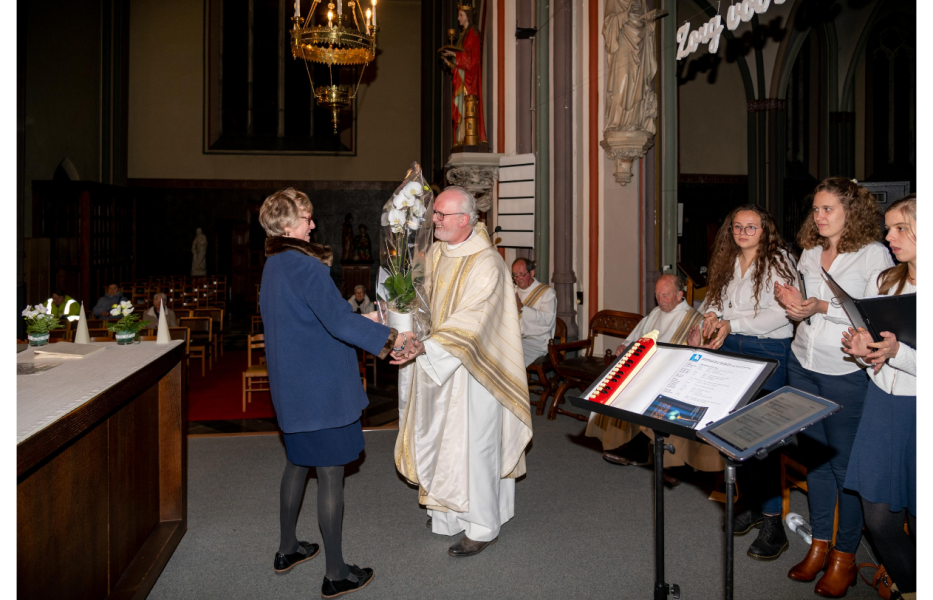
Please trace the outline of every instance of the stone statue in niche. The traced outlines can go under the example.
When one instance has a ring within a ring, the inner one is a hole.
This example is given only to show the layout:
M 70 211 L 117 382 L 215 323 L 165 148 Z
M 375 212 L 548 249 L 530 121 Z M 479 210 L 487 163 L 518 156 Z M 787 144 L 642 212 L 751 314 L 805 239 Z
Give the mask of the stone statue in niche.
M 354 260 L 355 249 L 354 246 L 353 219 L 352 213 L 346 213 L 342 231 L 342 256 L 341 261 L 350 261 Z
M 204 276 L 207 274 L 206 269 L 206 254 L 208 241 L 201 228 L 196 228 L 196 236 L 193 242 L 191 251 L 193 256 L 192 261 L 191 276 Z
M 354 242 L 355 248 L 355 260 L 363 262 L 373 262 L 372 255 L 371 239 L 367 232 L 367 226 L 361 223 L 358 227 L 359 234 L 355 238 Z
M 455 145 L 480 145 L 487 142 L 483 117 L 482 94 L 482 46 L 478 33 L 473 25 L 474 17 L 474 6 L 457 3 L 458 20 L 461 30 L 456 46 L 452 44 L 453 30 L 450 30 L 451 44 L 440 48 L 441 59 L 452 73 L 452 117 Z M 466 118 L 467 114 L 467 96 L 474 96 L 476 104 L 476 133 L 468 137 Z
M 658 114 L 658 103 L 653 84 L 658 68 L 655 34 L 656 19 L 665 14 L 656 10 L 648 12 L 645 0 L 606 0 L 605 16 L 603 28 L 608 67 L 605 130 L 605 138 L 601 143 L 608 155 L 616 161 L 615 180 L 623 185 L 631 181 L 631 166 L 634 159 L 642 157 L 653 144 L 656 131 L 655 120 Z

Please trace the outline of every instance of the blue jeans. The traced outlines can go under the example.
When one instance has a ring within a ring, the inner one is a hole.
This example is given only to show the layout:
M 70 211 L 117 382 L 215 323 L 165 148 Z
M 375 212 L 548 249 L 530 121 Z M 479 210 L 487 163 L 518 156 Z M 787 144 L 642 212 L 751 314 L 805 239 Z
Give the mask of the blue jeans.
M 773 452 L 762 461 L 750 461 L 739 471 L 740 485 L 749 507 L 759 506 L 762 513 L 769 515 L 779 515 L 781 511 L 780 466 L 780 452 Z M 779 365 L 763 387 L 763 392 L 770 392 L 786 385 L 787 358 L 790 353 L 791 338 L 775 339 L 764 339 L 753 336 L 737 334 L 730 334 L 723 343 L 722 350 L 736 353 L 777 360 Z
M 824 397 L 841 405 L 841 410 L 802 432 L 799 437 L 800 452 L 806 458 L 810 519 L 814 539 L 831 540 L 837 496 L 839 504 L 839 518 L 836 547 L 840 552 L 855 553 L 861 536 L 863 520 L 860 498 L 856 493 L 843 489 L 850 455 L 862 412 L 869 380 L 864 370 L 837 376 L 820 374 L 803 368 L 792 352 L 788 364 L 788 383 L 795 388 Z

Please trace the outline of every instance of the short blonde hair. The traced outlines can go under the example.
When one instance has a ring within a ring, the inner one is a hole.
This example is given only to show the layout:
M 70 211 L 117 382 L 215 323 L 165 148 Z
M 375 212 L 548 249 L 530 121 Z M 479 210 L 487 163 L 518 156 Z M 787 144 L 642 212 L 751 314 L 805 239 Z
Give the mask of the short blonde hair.
M 284 227 L 297 228 L 300 214 L 304 210 L 311 216 L 313 209 L 312 204 L 306 194 L 293 188 L 286 188 L 274 193 L 265 199 L 259 213 L 260 222 L 268 237 L 284 236 L 285 232 Z

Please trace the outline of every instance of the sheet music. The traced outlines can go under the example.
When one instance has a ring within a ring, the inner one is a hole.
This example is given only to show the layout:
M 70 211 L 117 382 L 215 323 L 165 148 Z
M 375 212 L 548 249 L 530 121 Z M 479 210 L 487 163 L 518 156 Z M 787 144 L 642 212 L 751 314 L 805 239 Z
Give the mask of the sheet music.
M 699 429 L 728 415 L 764 368 L 765 364 L 689 349 L 659 348 L 657 354 L 652 357 L 626 388 L 610 405 L 625 410 L 642 414 L 660 394 L 691 404 L 709 408 Z

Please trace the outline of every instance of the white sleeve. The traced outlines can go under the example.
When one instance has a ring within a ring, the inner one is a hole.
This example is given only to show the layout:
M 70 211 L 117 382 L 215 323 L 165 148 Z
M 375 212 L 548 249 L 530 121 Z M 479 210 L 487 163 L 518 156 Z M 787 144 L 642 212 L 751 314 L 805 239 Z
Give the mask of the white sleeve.
M 902 342 L 899 345 L 897 354 L 892 358 L 888 360 L 888 364 L 892 367 L 909 374 L 915 376 L 917 375 L 916 364 L 916 350 Z
M 865 287 L 861 292 L 860 299 L 877 293 L 877 280 L 880 273 L 894 265 L 885 247 L 878 242 L 874 242 L 864 249 L 864 255 L 859 267 L 867 271 L 867 278 Z M 838 324 L 851 325 L 851 322 L 841 304 L 830 299 L 825 317 L 830 321 Z
M 417 357 L 416 361 L 437 386 L 442 386 L 447 380 L 462 364 L 462 362 L 445 350 L 441 344 L 433 342 L 430 338 L 424 342 L 425 349 L 425 353 Z
M 545 334 L 551 334 L 554 330 L 556 322 L 556 311 L 557 305 L 556 294 L 551 288 L 544 292 L 539 300 L 534 307 L 523 306 L 521 318 L 522 334 L 526 336 L 535 336 Z

